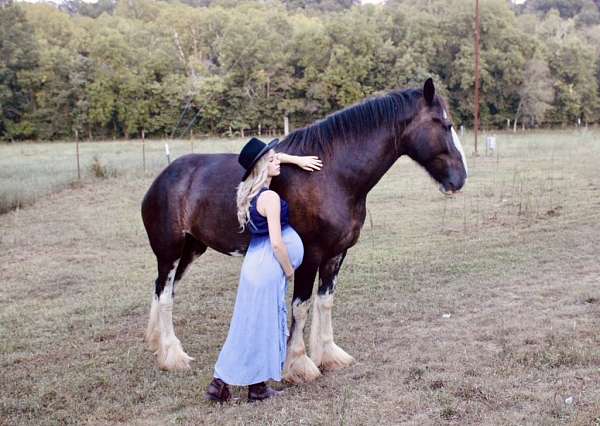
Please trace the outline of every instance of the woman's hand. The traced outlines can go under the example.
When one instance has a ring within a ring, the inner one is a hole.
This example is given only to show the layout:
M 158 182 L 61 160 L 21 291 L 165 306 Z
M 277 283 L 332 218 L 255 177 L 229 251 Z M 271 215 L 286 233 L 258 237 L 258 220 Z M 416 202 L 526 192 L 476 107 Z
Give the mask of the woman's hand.
M 297 165 L 304 170 L 309 171 L 316 171 L 322 169 L 322 161 L 318 157 L 314 156 L 300 156 L 297 161 Z
M 323 165 L 321 160 L 315 156 L 299 156 L 291 155 L 283 153 L 278 153 L 277 155 L 281 163 L 287 163 L 294 164 L 306 171 L 314 171 L 321 170 Z
M 294 279 L 294 273 L 293 271 L 290 275 L 286 274 L 286 279 L 288 283 L 289 284 L 293 283 Z

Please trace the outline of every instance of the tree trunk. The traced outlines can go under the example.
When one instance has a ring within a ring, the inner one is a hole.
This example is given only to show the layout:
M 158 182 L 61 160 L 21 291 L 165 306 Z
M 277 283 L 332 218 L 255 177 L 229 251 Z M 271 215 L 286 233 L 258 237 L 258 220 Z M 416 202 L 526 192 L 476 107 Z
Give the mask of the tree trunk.
M 519 116 L 522 103 L 522 100 L 520 100 L 518 106 L 517 111 L 515 115 L 513 127 L 513 132 L 516 133 L 517 128 L 517 124 Z

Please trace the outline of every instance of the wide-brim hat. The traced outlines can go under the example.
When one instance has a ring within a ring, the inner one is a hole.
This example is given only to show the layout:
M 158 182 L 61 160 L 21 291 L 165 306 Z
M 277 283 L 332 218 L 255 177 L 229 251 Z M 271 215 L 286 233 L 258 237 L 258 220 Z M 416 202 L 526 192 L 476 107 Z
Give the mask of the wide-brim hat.
M 257 138 L 251 138 L 244 146 L 239 154 L 238 161 L 242 166 L 246 170 L 242 178 L 242 181 L 246 179 L 250 174 L 254 166 L 260 158 L 275 146 L 279 142 L 278 138 L 273 140 L 267 144 L 259 139 Z

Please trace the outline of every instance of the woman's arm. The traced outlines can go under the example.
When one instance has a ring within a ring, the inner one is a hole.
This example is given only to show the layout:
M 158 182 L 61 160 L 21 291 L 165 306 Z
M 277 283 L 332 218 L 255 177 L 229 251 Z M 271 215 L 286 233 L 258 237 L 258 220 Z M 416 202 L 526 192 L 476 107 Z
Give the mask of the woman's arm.
M 320 170 L 322 167 L 322 161 L 318 157 L 314 156 L 298 156 L 282 153 L 276 153 L 281 163 L 288 163 L 296 165 L 304 170 L 311 171 Z
M 275 256 L 282 268 L 287 278 L 291 278 L 294 273 L 294 269 L 290 261 L 285 243 L 283 242 L 280 218 L 280 214 L 281 204 L 279 195 L 275 192 L 270 190 L 262 192 L 257 201 L 257 210 L 267 218 L 270 241 Z

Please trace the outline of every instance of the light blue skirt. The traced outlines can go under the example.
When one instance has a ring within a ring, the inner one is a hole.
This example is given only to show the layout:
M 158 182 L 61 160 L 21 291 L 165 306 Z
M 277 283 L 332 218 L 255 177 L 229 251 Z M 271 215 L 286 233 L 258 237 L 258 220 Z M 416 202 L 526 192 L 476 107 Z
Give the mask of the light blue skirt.
M 285 360 L 288 334 L 286 297 L 287 291 L 287 281 L 284 273 L 272 250 L 269 236 L 253 237 L 243 262 L 234 310 L 227 338 L 215 366 L 214 376 L 229 384 L 243 386 L 270 380 L 280 381 Z M 295 269 L 301 264 L 303 256 L 303 245 L 299 236 L 291 226 L 286 226 L 282 231 L 283 240 L 286 245 L 291 263 Z

